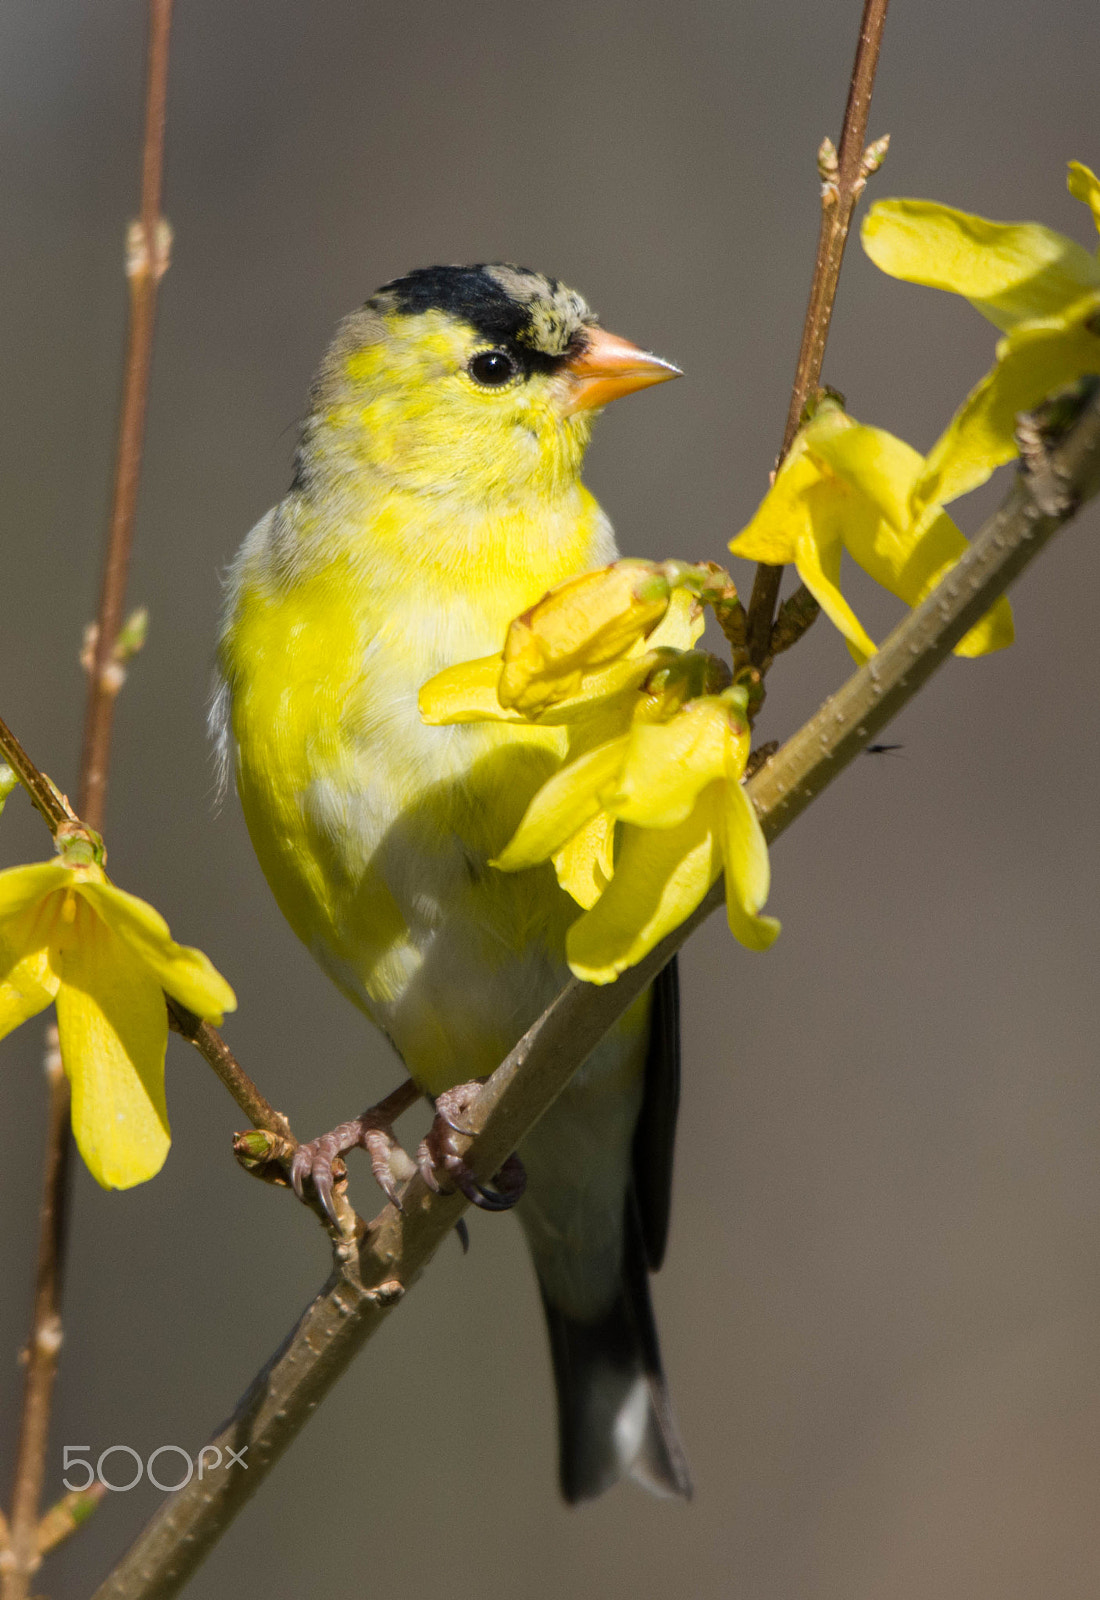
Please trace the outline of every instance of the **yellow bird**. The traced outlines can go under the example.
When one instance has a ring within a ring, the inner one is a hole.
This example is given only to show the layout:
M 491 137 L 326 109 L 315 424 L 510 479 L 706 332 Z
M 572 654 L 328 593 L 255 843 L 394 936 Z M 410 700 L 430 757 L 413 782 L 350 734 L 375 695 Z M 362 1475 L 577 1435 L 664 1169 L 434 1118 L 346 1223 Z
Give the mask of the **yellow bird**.
M 334 982 L 390 1038 L 418 1087 L 430 1098 L 491 1072 L 567 980 L 564 934 L 578 910 L 547 867 L 506 875 L 488 864 L 511 836 L 533 794 L 564 756 L 562 730 L 498 725 L 424 726 L 417 712 L 418 689 L 442 668 L 500 650 L 509 621 L 562 580 L 617 557 L 609 520 L 579 478 L 594 413 L 613 398 L 678 375 L 675 367 L 603 330 L 581 296 L 548 276 L 510 265 L 425 268 L 389 283 L 342 323 L 315 379 L 290 492 L 249 533 L 231 570 L 213 718 L 263 871 L 287 920 Z M 689 1495 L 690 1483 L 662 1372 L 646 1278 L 664 1255 L 679 1074 L 676 974 L 670 968 L 598 1048 L 521 1147 L 527 1182 L 519 1208 L 545 1305 L 558 1392 L 561 1490 L 570 1502 L 594 1496 L 625 1475 L 660 1493 Z M 333 1156 L 362 1144 L 389 1193 L 387 1131 L 368 1113 L 305 1148 L 295 1175 L 330 1202 Z M 502 1207 L 515 1193 L 482 1190 L 451 1165 L 471 1199 Z

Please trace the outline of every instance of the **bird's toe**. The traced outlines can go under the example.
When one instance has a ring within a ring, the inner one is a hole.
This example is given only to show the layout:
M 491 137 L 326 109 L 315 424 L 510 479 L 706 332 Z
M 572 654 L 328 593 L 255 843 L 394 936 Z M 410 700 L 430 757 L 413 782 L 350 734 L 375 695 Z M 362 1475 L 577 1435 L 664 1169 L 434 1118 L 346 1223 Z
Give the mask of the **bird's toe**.
M 482 1085 L 476 1081 L 449 1089 L 435 1099 L 436 1115 L 431 1128 L 418 1149 L 417 1166 L 426 1184 L 435 1194 L 447 1192 L 441 1177 L 460 1190 L 471 1203 L 484 1210 L 499 1211 L 510 1209 L 521 1198 L 526 1186 L 526 1174 L 519 1157 L 513 1154 L 508 1157 L 489 1186 L 478 1179 L 461 1154 L 455 1141 L 456 1132 L 468 1137 L 473 1131 L 465 1124 L 465 1113 Z

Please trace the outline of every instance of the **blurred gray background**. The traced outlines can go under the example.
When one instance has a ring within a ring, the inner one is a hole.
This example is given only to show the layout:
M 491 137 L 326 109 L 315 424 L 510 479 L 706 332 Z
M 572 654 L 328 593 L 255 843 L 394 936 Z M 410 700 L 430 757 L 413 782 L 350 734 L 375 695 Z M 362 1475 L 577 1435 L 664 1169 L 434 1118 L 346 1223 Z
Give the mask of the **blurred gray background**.
M 1100 1091 L 1097 1069 L 1096 613 L 1100 560 L 1095 511 L 1066 533 L 1016 589 L 1017 647 L 982 663 L 950 663 L 889 733 L 903 752 L 859 761 L 775 848 L 773 903 L 785 933 L 767 957 L 750 957 L 714 924 L 684 958 L 686 1078 L 672 1246 L 656 1295 L 667 1363 L 699 1490 L 693 1505 L 658 1504 L 627 1486 L 572 1514 L 557 1503 L 549 1364 L 533 1282 L 512 1219 L 474 1216 L 469 1259 L 452 1243 L 345 1379 L 191 1586 L 205 1600 L 374 1592 L 763 1600 L 1093 1600 L 1100 1563 Z M 762 494 L 782 429 L 817 230 L 815 147 L 840 128 L 859 0 L 443 4 L 179 0 L 174 36 L 166 204 L 177 242 L 163 297 L 131 600 L 151 609 L 150 641 L 121 698 L 107 821 L 112 870 L 227 972 L 241 999 L 226 1036 L 303 1137 L 327 1128 L 397 1082 L 397 1063 L 297 946 L 268 896 L 232 797 L 216 814 L 204 719 L 222 570 L 250 525 L 284 490 L 308 380 L 336 320 L 391 275 L 430 262 L 509 258 L 554 272 L 586 293 L 610 327 L 682 363 L 685 380 L 617 407 L 600 423 L 588 473 L 628 553 L 719 558 Z M 145 25 L 141 0 L 8 0 L 0 11 L 0 711 L 59 782 L 74 788 L 83 695 L 76 650 L 96 595 L 124 327 L 122 233 L 135 208 Z M 50 1487 L 59 1491 L 62 1444 L 199 1447 L 324 1277 L 327 1254 L 312 1217 L 236 1169 L 228 1140 L 243 1118 L 197 1056 L 173 1039 L 168 1064 L 174 1147 L 162 1178 L 126 1195 L 103 1194 L 79 1171 Z M 1094 245 L 1088 213 L 1064 193 L 1065 159 L 1098 162 L 1094 0 L 894 0 L 870 124 L 894 142 L 875 194 L 924 194 L 1002 218 L 1038 218 Z M 991 357 L 992 332 L 965 304 L 880 277 L 854 245 L 846 265 L 825 373 L 855 412 L 926 448 Z M 31 1024 L 0 1047 L 0 1435 L 8 1475 L 27 1320 L 42 1130 L 41 1027 Z M 41 1576 L 53 1600 L 86 1597 L 161 1498 L 145 1484 L 110 1501 Z M 849 672 L 847 653 L 824 622 L 774 671 L 762 737 L 783 737 Z M 44 829 L 19 798 L 0 824 L 0 865 L 46 854 Z M 857 586 L 867 620 L 882 636 L 900 608 Z M 1001 482 L 958 509 L 967 528 L 1002 494 Z M 364 1161 L 354 1194 L 372 1210 Z

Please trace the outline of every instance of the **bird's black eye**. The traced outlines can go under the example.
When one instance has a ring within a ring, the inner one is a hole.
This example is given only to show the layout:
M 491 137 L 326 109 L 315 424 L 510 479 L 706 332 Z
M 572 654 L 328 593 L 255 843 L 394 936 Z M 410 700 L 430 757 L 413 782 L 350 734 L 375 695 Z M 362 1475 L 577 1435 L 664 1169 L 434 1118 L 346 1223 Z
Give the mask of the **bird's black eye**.
M 500 349 L 491 349 L 479 352 L 470 359 L 467 369 L 471 377 L 480 385 L 492 387 L 499 387 L 510 382 L 517 374 L 518 368 L 514 359 L 507 351 Z

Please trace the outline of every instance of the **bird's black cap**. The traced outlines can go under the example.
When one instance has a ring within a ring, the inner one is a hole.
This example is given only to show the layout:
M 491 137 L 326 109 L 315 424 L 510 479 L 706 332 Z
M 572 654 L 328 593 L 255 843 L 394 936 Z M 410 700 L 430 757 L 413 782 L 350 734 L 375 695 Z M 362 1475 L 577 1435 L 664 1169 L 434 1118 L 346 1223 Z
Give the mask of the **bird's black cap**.
M 508 348 L 521 359 L 526 370 L 554 370 L 581 344 L 584 325 L 595 320 L 583 299 L 558 281 L 530 269 L 507 264 L 478 264 L 466 266 L 435 266 L 417 269 L 382 286 L 367 304 L 370 308 L 413 316 L 436 309 L 462 319 L 491 345 Z

